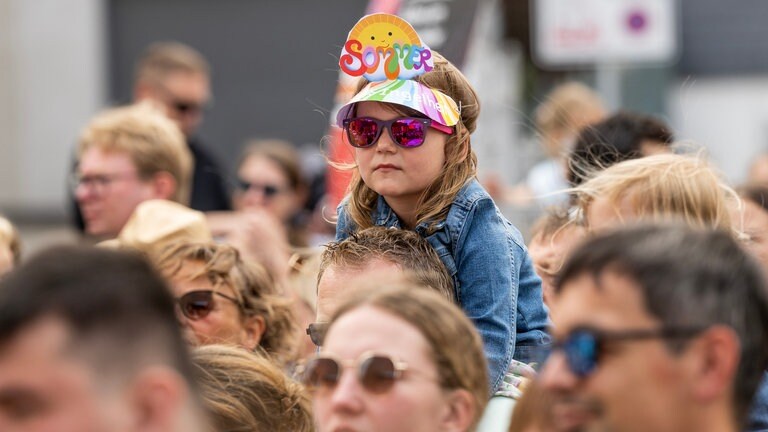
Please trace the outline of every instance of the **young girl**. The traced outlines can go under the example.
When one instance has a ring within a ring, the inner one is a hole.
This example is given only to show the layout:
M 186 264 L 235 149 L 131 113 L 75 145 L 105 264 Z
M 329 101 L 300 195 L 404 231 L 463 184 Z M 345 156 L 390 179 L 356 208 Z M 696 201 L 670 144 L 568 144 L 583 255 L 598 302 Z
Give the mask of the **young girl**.
M 470 134 L 475 130 L 479 109 L 477 95 L 462 73 L 442 56 L 432 51 L 424 73 L 412 78 L 369 83 L 361 79 L 356 96 L 339 110 L 337 120 L 354 152 L 356 167 L 348 195 L 338 208 L 337 242 L 358 230 L 372 226 L 387 226 L 414 230 L 430 242 L 451 274 L 455 285 L 455 295 L 464 311 L 474 323 L 481 334 L 488 363 L 491 389 L 498 388 L 512 359 L 527 362 L 535 359 L 536 348 L 549 343 L 547 312 L 542 302 L 541 281 L 535 272 L 519 231 L 504 218 L 491 198 L 475 179 L 477 158 L 470 144 Z M 358 32 L 359 40 L 373 40 L 387 34 L 385 29 L 377 33 Z M 354 28 L 345 47 L 355 46 L 351 41 L 356 29 L 371 15 L 365 18 Z M 345 60 L 342 54 L 342 70 L 350 69 Z

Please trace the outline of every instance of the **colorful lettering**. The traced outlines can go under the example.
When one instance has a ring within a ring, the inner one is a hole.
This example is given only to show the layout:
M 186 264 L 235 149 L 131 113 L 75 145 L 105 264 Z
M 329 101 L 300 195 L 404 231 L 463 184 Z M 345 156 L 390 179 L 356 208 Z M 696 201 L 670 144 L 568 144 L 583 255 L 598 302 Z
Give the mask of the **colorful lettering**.
M 342 55 L 339 62 L 341 69 L 348 74 L 355 77 L 363 75 L 365 72 L 365 67 L 363 64 L 363 59 L 360 51 L 362 47 L 362 43 L 356 40 L 349 40 L 345 43 L 344 50 L 345 54 Z M 349 67 L 356 64 L 360 64 L 359 68 L 355 69 Z

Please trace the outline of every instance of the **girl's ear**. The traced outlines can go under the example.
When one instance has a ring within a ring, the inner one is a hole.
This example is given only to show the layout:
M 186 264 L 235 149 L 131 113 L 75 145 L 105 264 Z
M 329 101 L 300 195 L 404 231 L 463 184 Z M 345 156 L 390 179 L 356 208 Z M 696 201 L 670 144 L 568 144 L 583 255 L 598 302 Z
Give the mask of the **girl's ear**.
M 464 389 L 457 389 L 449 392 L 446 396 L 446 407 L 443 416 L 440 420 L 441 430 L 449 432 L 459 432 L 468 430 L 474 419 L 476 407 L 473 401 L 473 397 L 470 392 Z

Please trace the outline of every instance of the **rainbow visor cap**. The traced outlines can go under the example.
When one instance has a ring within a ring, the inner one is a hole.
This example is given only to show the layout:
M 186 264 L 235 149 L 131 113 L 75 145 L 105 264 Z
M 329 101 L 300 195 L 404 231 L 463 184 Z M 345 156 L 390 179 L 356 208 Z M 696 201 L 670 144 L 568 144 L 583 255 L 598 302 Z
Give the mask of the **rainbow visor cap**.
M 361 91 L 339 110 L 336 120 L 337 126 L 342 127 L 343 120 L 350 117 L 355 104 L 360 102 L 369 101 L 397 104 L 418 111 L 439 124 L 450 127 L 455 126 L 459 120 L 460 114 L 458 107 L 453 99 L 441 92 L 427 87 L 413 80 L 390 80 L 392 81 L 372 82 L 367 85 Z
M 341 128 L 345 119 L 349 118 L 356 103 L 368 101 L 397 104 L 418 111 L 435 122 L 448 127 L 455 127 L 460 117 L 460 109 L 452 98 L 437 90 L 430 88 L 412 79 L 433 69 L 432 51 L 422 41 L 411 25 L 406 21 L 394 15 L 380 13 L 365 16 L 352 28 L 342 50 L 339 63 L 342 72 L 353 77 L 364 77 L 371 82 L 349 101 L 338 110 L 335 123 Z

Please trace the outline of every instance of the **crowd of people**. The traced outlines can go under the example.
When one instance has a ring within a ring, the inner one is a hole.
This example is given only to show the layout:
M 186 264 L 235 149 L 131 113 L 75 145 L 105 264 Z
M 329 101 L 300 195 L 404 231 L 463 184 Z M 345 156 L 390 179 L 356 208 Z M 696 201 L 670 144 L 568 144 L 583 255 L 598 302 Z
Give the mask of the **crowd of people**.
M 72 197 L 84 244 L 54 247 L 22 260 L 20 236 L 10 221 L 0 217 L 0 430 L 18 431 L 385 432 L 768 431 L 768 183 L 728 184 L 702 152 L 676 146 L 671 128 L 652 116 L 624 111 L 609 113 L 589 87 L 571 82 L 555 90 L 535 113 L 548 157 L 519 186 L 484 185 L 477 179 L 478 163 L 471 140 L 482 106 L 471 84 L 456 66 L 421 42 L 405 20 L 383 13 L 366 16 L 351 30 L 340 57 L 341 71 L 360 77 L 355 96 L 337 110 L 335 121 L 355 158 L 348 193 L 330 221 L 306 204 L 311 190 L 293 145 L 277 138 L 246 143 L 232 182 L 195 135 L 209 97 L 209 65 L 196 50 L 176 42 L 152 44 L 136 65 L 135 103 L 98 113 L 82 130 L 72 177 Z M 537 201 L 548 207 L 526 237 L 503 215 L 496 202 L 528 205 Z

